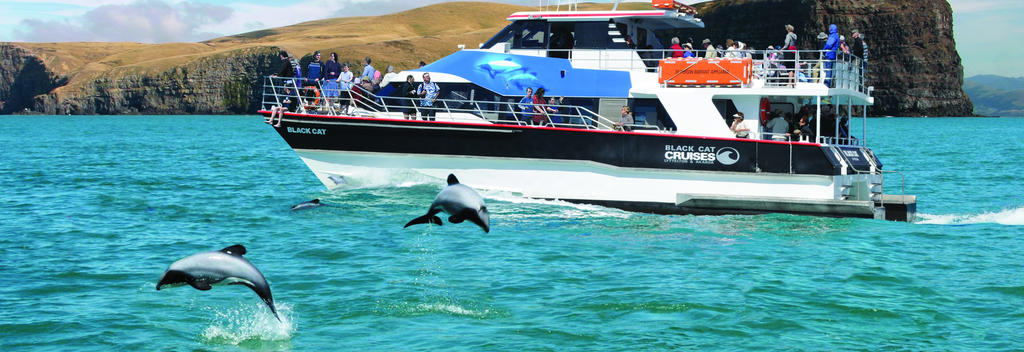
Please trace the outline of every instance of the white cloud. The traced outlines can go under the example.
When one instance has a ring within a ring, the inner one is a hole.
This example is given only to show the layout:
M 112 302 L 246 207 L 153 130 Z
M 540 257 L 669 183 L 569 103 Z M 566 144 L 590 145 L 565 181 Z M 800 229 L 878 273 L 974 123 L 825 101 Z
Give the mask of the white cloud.
M 153 43 L 180 41 L 195 41 L 209 38 L 217 35 L 200 31 L 201 26 L 223 21 L 231 17 L 233 10 L 227 7 L 190 1 L 171 4 L 161 0 L 139 0 L 126 4 L 109 4 L 96 7 L 79 16 L 60 20 L 46 20 L 28 19 L 22 20 L 13 32 L 15 38 L 19 40 L 39 42 L 66 41 L 127 41 Z

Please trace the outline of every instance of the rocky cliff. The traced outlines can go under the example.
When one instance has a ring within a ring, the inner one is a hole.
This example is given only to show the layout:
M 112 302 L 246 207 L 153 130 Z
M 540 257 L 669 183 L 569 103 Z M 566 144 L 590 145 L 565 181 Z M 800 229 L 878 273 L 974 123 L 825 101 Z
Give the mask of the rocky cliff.
M 324 20 L 215 39 L 204 43 L 177 43 L 154 45 L 131 43 L 0 43 L 0 114 L 30 110 L 50 114 L 214 114 L 255 112 L 259 102 L 263 75 L 276 71 L 279 64 L 278 47 L 304 56 L 313 50 L 337 51 L 344 61 L 356 63 L 364 56 L 373 56 L 378 69 L 391 62 L 399 69 L 413 67 L 418 60 L 432 61 L 455 50 L 456 43 L 470 46 L 485 41 L 507 23 L 504 17 L 513 12 L 531 9 L 494 3 L 447 3 L 386 16 Z M 776 0 L 719 0 L 697 5 L 708 28 L 699 32 L 669 33 L 698 40 L 708 37 L 720 44 L 727 38 L 741 40 L 756 48 L 782 44 L 785 24 L 795 25 L 802 49 L 819 49 L 814 36 L 834 22 L 844 34 L 855 28 L 866 34 L 871 50 L 868 78 L 877 101 L 870 115 L 919 116 L 969 116 L 974 108 L 962 89 L 963 73 L 952 35 L 951 8 L 945 0 L 854 1 Z
M 820 32 L 827 32 L 828 24 L 836 24 L 848 39 L 853 28 L 866 35 L 870 50 L 868 76 L 869 85 L 874 86 L 875 105 L 870 111 L 870 115 L 917 116 L 972 116 L 972 103 L 962 89 L 963 71 L 953 36 L 951 7 L 946 0 L 719 0 L 696 5 L 706 26 L 704 32 L 679 32 L 681 38 L 691 37 L 698 42 L 706 37 L 720 44 L 727 39 L 740 40 L 757 49 L 782 45 L 786 32 L 784 25 L 793 24 L 799 37 L 799 48 L 807 50 L 819 50 L 822 44 L 814 38 Z

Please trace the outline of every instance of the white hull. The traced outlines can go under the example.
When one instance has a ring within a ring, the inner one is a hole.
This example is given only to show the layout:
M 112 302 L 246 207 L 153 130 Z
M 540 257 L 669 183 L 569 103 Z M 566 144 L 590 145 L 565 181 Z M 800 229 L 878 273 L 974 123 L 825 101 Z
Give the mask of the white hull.
M 863 176 L 851 175 L 836 176 L 645 169 L 616 167 L 593 162 L 580 161 L 479 157 L 462 157 L 384 153 L 351 152 L 297 149 L 297 153 L 323 184 L 330 189 L 343 184 L 342 177 L 357 177 L 372 169 L 399 170 L 410 170 L 442 180 L 450 173 L 455 173 L 463 183 L 476 188 L 511 192 L 534 198 L 605 202 L 631 202 L 676 204 L 679 194 L 714 195 L 732 197 L 821 200 L 836 200 L 840 198 L 840 184 L 848 184 Z

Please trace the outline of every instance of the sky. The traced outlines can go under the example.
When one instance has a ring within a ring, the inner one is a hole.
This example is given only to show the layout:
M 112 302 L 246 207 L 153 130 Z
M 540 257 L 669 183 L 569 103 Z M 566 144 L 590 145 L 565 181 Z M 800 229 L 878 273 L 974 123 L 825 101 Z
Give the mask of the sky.
M 153 0 L 0 0 L 0 41 L 52 42 L 57 41 L 126 41 L 150 43 L 177 42 L 191 42 L 331 17 L 380 15 L 453 0 Z M 1017 64 L 1024 56 L 1024 26 L 1015 25 L 1014 21 L 1024 17 L 1024 0 L 949 0 L 954 12 L 954 35 L 967 77 L 982 74 L 995 74 L 1014 77 L 1024 76 L 1024 65 Z M 536 6 L 539 0 L 498 0 L 502 2 Z M 554 4 L 559 0 L 541 0 Z

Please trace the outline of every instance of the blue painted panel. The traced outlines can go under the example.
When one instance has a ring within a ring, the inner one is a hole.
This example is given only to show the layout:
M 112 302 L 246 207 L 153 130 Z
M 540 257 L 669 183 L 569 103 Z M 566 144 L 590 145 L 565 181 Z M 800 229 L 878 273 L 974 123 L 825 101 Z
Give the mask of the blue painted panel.
M 527 87 L 536 89 L 540 87 L 545 88 L 547 96 L 590 97 L 628 97 L 631 82 L 629 72 L 572 68 L 568 60 L 563 59 L 473 51 L 459 51 L 415 71 L 434 72 L 456 75 L 501 95 L 508 96 L 521 96 Z

